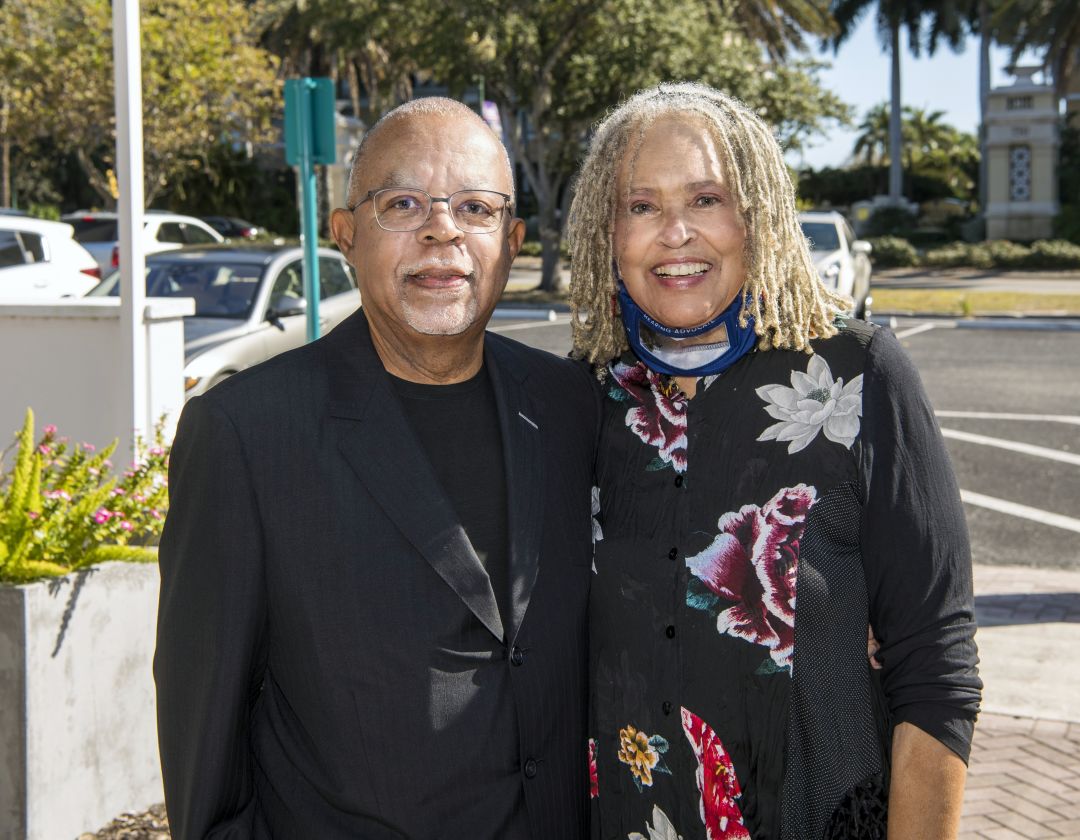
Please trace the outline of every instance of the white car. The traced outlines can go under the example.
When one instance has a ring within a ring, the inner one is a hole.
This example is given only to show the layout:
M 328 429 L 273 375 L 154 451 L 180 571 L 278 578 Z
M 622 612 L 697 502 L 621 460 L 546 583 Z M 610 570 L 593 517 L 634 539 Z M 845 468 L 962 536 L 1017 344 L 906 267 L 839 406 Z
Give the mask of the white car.
M 67 297 L 81 297 L 100 281 L 100 269 L 92 256 L 73 239 L 73 227 L 69 224 L 29 217 L 0 214 L 0 300 L 46 300 Z
M 810 242 L 814 263 L 823 282 L 831 288 L 852 298 L 854 305 L 853 315 L 860 318 L 869 318 L 872 299 L 870 286 L 871 266 L 869 257 L 872 247 L 868 242 L 856 239 L 848 223 L 840 213 L 834 211 L 822 212 L 803 212 L 798 215 L 804 234 Z
M 215 246 L 155 254 L 147 259 L 147 295 L 154 297 L 186 297 L 195 300 L 195 314 L 184 318 L 185 358 L 185 391 L 188 398 L 202 393 L 229 376 L 284 351 L 301 346 L 306 340 L 306 301 L 303 288 L 303 253 L 300 247 L 238 244 L 230 246 Z M 321 332 L 326 333 L 359 307 L 361 300 L 351 269 L 339 251 L 321 247 L 318 251 L 320 282 L 319 316 Z M 89 296 L 116 296 L 119 291 L 119 272 L 112 273 Z
M 223 242 L 224 237 L 203 221 L 193 217 L 151 210 L 144 213 L 144 254 L 151 254 L 180 248 L 189 245 L 208 245 Z M 62 220 L 69 223 L 75 228 L 75 237 L 94 257 L 104 274 L 118 267 L 118 215 L 114 212 L 76 212 L 62 216 Z

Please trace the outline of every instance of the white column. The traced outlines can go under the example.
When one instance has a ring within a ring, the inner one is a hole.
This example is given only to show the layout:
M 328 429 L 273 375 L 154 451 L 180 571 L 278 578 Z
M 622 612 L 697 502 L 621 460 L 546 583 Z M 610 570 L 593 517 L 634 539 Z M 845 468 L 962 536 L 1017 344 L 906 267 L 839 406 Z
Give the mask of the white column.
M 113 26 L 117 180 L 119 187 L 119 263 L 121 274 L 121 350 L 117 372 L 125 383 L 123 416 L 130 419 L 130 428 L 115 430 L 121 440 L 133 440 L 135 434 L 147 435 L 152 421 L 147 417 L 148 382 L 146 329 L 144 323 L 145 295 L 145 258 L 142 236 L 144 209 L 140 17 L 138 0 L 113 0 Z M 117 464 L 124 463 L 129 453 L 117 452 Z

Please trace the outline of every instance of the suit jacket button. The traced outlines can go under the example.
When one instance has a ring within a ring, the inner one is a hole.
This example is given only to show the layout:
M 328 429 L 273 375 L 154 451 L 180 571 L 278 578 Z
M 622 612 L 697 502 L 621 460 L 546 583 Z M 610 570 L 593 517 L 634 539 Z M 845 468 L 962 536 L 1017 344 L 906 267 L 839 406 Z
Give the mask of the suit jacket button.
M 673 708 L 673 704 L 669 701 L 664 701 L 662 704 L 662 710 L 664 715 L 670 715 Z
M 512 665 L 515 666 L 521 666 L 525 660 L 524 652 L 520 648 L 515 645 L 511 649 L 509 658 Z
M 524 762 L 523 772 L 526 778 L 532 779 L 537 775 L 538 765 L 534 759 L 530 758 Z

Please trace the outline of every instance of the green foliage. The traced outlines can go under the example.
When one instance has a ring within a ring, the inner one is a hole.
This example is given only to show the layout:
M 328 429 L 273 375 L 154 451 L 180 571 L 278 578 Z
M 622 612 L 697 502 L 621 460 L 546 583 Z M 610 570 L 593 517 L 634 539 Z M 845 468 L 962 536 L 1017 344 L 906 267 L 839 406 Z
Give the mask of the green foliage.
M 865 234 L 871 237 L 894 236 L 902 236 L 908 238 L 915 227 L 916 216 L 903 207 L 880 207 L 874 211 L 867 223 Z
M 1055 220 L 1055 236 L 1080 245 L 1080 121 L 1074 120 L 1075 125 L 1067 122 L 1062 127 L 1058 163 L 1059 193 L 1062 203 L 1059 215 Z
M 1026 263 L 1027 267 L 1032 267 L 1050 270 L 1064 270 L 1080 268 L 1080 246 L 1071 242 L 1059 240 L 1040 240 L 1032 244 L 1030 254 Z
M 223 137 L 238 132 L 253 142 L 267 136 L 278 99 L 274 57 L 252 44 L 251 13 L 244 0 L 220 0 L 212 4 L 198 0 L 148 0 L 142 4 L 141 24 L 145 187 L 148 202 L 176 174 L 195 165 L 202 151 Z M 107 0 L 82 0 L 76 4 L 54 0 L 22 0 L 0 4 L 0 98 L 10 102 L 12 135 L 19 144 L 46 137 L 61 152 L 72 152 L 103 204 L 111 205 L 117 196 L 114 156 L 115 122 L 111 3 Z
M 993 259 L 988 249 L 982 244 L 976 244 L 957 241 L 944 246 L 927 251 L 922 260 L 923 265 L 936 268 L 971 267 L 985 269 L 992 268 L 994 264 Z
M 1012 269 L 1021 268 L 1029 263 L 1031 250 L 1026 246 L 1007 240 L 990 240 L 982 243 L 977 243 L 978 247 L 984 250 L 988 255 L 991 265 L 998 268 Z
M 49 425 L 35 441 L 34 413 L 28 409 L 23 427 L 16 437 L 14 459 L 9 473 L 2 472 L 3 460 L 0 455 L 0 582 L 21 583 L 45 577 L 60 576 L 93 563 L 109 560 L 149 561 L 157 557 L 152 547 L 161 531 L 167 504 L 167 470 L 168 448 L 163 444 L 161 424 L 155 431 L 152 446 L 137 440 L 136 459 L 119 478 L 113 476 L 111 458 L 116 442 L 98 452 L 91 444 L 72 445 Z
M 892 236 L 881 236 L 867 239 L 872 247 L 871 258 L 874 268 L 911 267 L 919 264 L 919 256 L 915 248 L 904 238 Z

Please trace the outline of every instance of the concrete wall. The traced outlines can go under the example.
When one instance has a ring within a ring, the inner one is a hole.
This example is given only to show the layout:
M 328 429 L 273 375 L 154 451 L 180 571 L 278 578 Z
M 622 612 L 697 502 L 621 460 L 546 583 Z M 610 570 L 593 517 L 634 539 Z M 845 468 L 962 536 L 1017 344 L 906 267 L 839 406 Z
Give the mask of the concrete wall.
M 17 587 L 0 587 L 0 838 L 7 840 L 65 840 L 102 827 L 125 810 L 141 810 L 163 799 L 157 744 L 152 666 L 159 576 L 156 565 L 108 563 L 59 579 Z
M 149 299 L 144 314 L 148 360 L 147 400 L 139 419 L 133 418 L 129 393 L 131 385 L 118 379 L 119 360 L 127 345 L 122 337 L 119 299 L 86 298 L 47 304 L 0 302 L 0 449 L 5 448 L 13 433 L 21 426 L 27 406 L 34 409 L 39 431 L 49 422 L 74 442 L 88 442 L 100 447 L 119 437 L 119 444 L 114 462 L 122 470 L 131 456 L 133 426 L 139 421 L 148 432 L 161 415 L 167 415 L 170 438 L 183 403 L 183 316 L 194 312 L 190 299 Z

